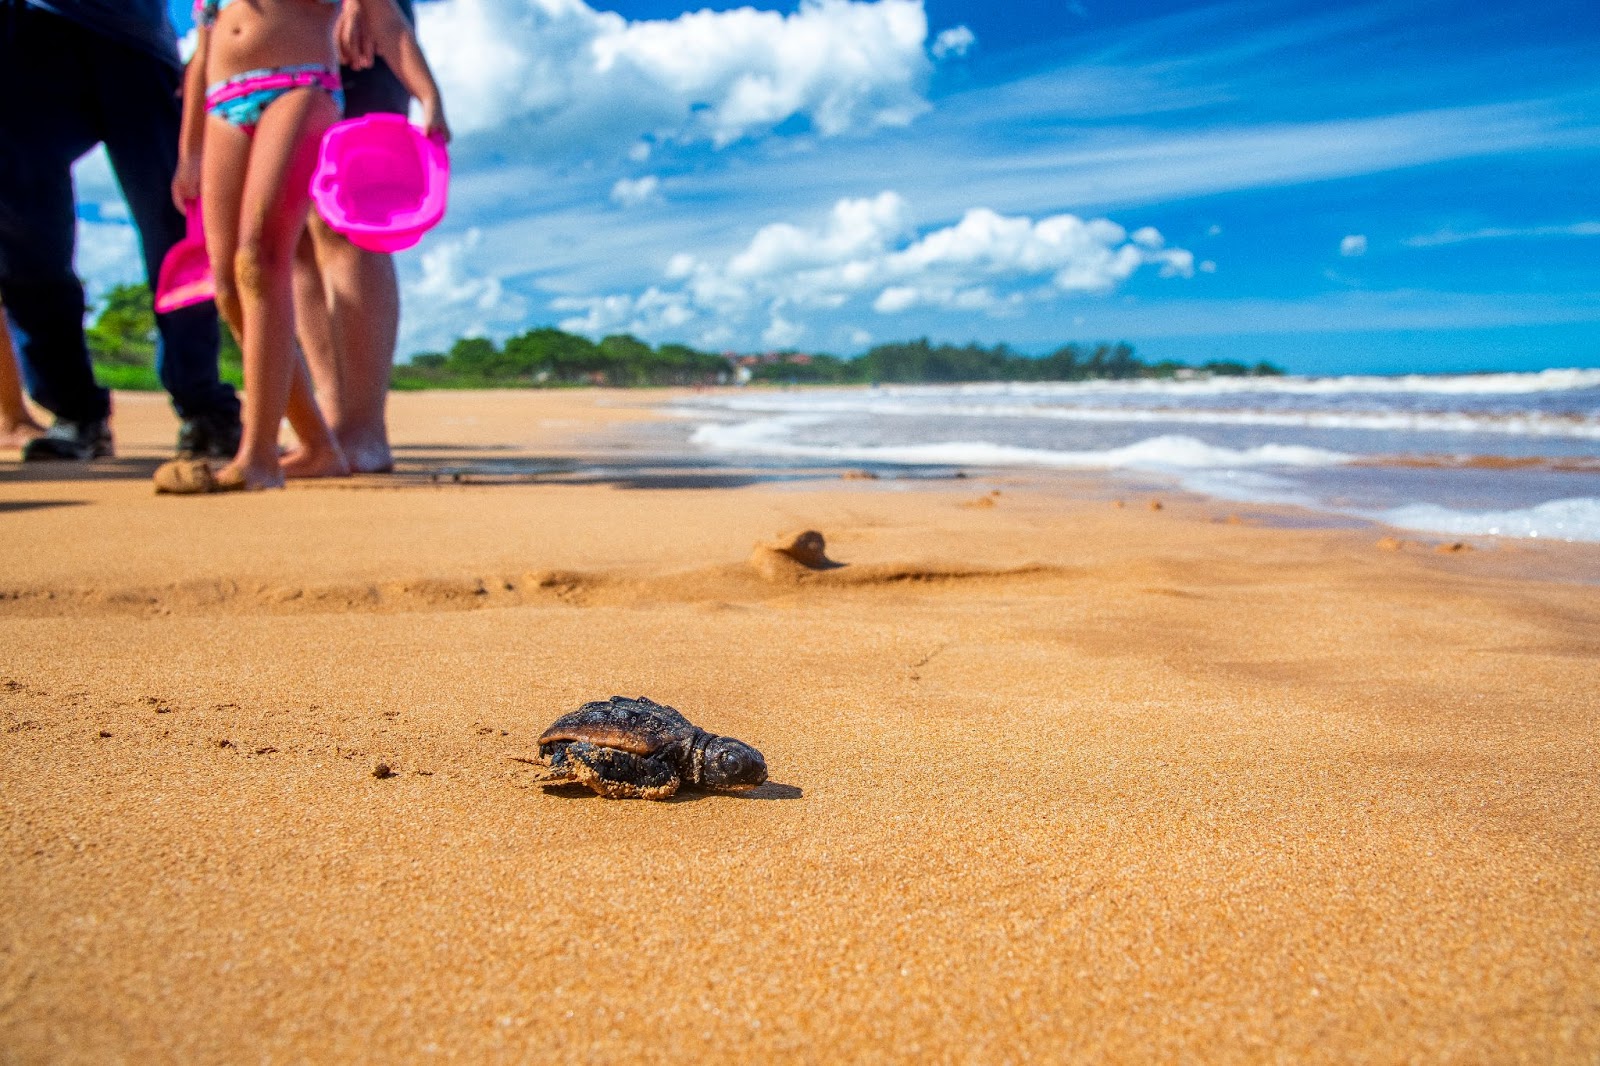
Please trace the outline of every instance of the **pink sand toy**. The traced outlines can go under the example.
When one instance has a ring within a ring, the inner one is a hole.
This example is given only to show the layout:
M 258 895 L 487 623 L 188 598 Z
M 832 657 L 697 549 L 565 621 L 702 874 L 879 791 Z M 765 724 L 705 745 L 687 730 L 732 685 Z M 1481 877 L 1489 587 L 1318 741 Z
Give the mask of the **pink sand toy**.
M 334 124 L 325 134 L 311 191 L 317 210 L 330 226 L 360 247 L 374 252 L 394 252 L 414 246 L 426 231 L 438 223 L 445 212 L 450 163 L 444 145 L 428 138 L 401 115 L 374 114 Z
M 200 202 L 196 201 L 188 209 L 186 236 L 170 248 L 160 267 L 154 302 L 157 313 L 166 313 L 215 298 L 215 283 L 205 244 Z

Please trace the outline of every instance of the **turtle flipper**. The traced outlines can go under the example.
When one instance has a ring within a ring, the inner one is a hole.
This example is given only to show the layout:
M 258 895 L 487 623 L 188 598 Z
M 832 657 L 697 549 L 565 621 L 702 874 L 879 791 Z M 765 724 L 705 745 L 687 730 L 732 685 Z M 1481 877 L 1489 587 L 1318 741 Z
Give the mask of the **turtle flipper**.
M 639 798 L 653 800 L 663 800 L 673 795 L 679 787 L 680 779 L 676 772 L 662 760 L 583 742 L 577 742 L 565 746 L 564 757 L 551 771 L 562 775 L 561 780 L 552 780 L 550 784 L 581 783 L 608 799 Z

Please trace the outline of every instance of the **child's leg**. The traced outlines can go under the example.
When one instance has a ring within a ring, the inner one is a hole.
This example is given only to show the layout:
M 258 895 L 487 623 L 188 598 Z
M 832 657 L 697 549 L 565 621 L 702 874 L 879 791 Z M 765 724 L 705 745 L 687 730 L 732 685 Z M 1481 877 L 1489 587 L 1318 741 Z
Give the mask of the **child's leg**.
M 287 416 L 300 445 L 282 458 L 281 465 L 286 478 L 345 476 L 351 472 L 341 447 L 329 428 L 318 404 L 305 358 L 296 344 L 294 374 L 291 384 Z
M 244 184 L 252 141 L 248 134 L 223 120 L 208 116 L 206 120 L 202 167 L 202 202 L 206 243 L 216 289 L 216 302 L 219 315 L 243 348 L 243 318 L 234 266 L 237 249 Z
M 18 363 L 4 315 L 4 308 L 0 305 L 0 447 L 19 448 L 44 433 L 44 428 L 33 419 L 23 398 Z
M 319 220 L 313 211 L 297 249 L 295 265 L 295 307 L 297 332 L 319 402 L 330 415 L 330 421 L 337 427 L 341 382 L 331 316 L 330 300 L 313 236 Z
M 254 133 L 242 194 L 233 267 L 241 317 L 246 397 L 243 440 L 233 467 L 250 487 L 282 484 L 284 473 L 278 454 L 278 431 L 286 412 L 312 465 L 328 463 L 340 453 L 306 387 L 299 391 L 292 406 L 291 395 L 300 359 L 293 330 L 292 260 L 310 206 L 309 187 L 322 134 L 339 117 L 337 105 L 326 92 L 308 87 L 285 94 L 266 108 Z

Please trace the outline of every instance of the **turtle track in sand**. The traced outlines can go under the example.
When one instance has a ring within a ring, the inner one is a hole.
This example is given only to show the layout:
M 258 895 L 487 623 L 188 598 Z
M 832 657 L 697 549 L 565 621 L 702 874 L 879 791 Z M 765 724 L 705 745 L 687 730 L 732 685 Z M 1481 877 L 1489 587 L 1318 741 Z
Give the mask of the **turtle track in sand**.
M 828 559 L 821 535 L 809 530 L 757 546 L 747 562 L 670 572 L 536 570 L 490 576 L 430 577 L 307 585 L 266 581 L 222 579 L 121 587 L 0 588 L 0 617 L 255 615 L 412 612 L 540 606 L 644 606 L 659 603 L 704 603 L 712 607 L 786 597 L 933 584 L 967 583 L 1039 585 L 1084 576 L 1081 569 L 1039 564 L 1005 568 L 970 567 L 940 562 L 845 564 Z

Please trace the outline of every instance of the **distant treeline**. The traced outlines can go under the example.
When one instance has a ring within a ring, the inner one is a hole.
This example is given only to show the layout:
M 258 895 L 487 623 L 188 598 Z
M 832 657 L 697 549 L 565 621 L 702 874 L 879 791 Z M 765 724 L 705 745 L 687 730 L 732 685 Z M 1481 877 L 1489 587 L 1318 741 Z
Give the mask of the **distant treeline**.
M 1199 373 L 1222 376 L 1277 375 L 1284 371 L 1266 362 L 1250 365 L 1232 361 L 1211 361 L 1196 367 L 1175 361 L 1145 363 L 1128 344 L 1066 345 L 1043 357 L 1023 356 L 1003 344 L 994 346 L 933 344 L 927 339 L 880 345 L 855 358 L 780 351 L 757 356 L 705 353 L 676 343 L 653 347 L 629 335 L 613 335 L 596 342 L 546 326 L 511 338 L 499 346 L 487 338 L 458 339 L 448 352 L 419 354 L 395 369 L 396 388 L 525 386 L 587 384 L 619 386 L 725 384 L 736 380 L 783 384 L 844 384 L 1015 381 L 1076 381 L 1094 379 L 1172 378 Z
M 1282 375 L 1282 369 L 1265 362 L 1249 365 L 1232 361 L 1211 361 L 1197 367 L 1171 360 L 1149 363 L 1138 358 L 1129 344 L 1065 345 L 1042 357 L 1025 356 L 1002 344 L 994 346 L 933 344 L 925 338 L 913 341 L 878 345 L 859 357 L 844 359 L 823 355 L 761 363 L 753 368 L 753 380 L 776 382 L 845 384 L 854 383 L 935 383 L 1008 381 L 1029 382 L 1104 379 L 1172 378 L 1200 373 L 1225 376 Z
M 754 355 L 706 353 L 677 343 L 652 346 L 627 334 L 608 336 L 598 342 L 548 326 L 513 336 L 500 345 L 487 338 L 462 338 L 446 352 L 419 353 L 394 369 L 395 389 L 545 387 L 581 385 L 634 386 L 696 386 L 749 381 L 782 384 L 837 384 L 1050 381 L 1183 377 L 1199 374 L 1223 376 L 1276 375 L 1283 371 L 1268 363 L 1213 361 L 1195 367 L 1175 361 L 1145 362 L 1126 344 L 1066 345 L 1042 357 L 1023 356 L 1003 344 L 994 346 L 933 344 L 927 339 L 880 345 L 855 358 L 787 351 Z M 154 367 L 158 333 L 147 287 L 141 284 L 113 287 L 86 336 L 101 382 L 117 389 L 159 389 Z M 241 355 L 224 328 L 221 357 L 224 377 L 239 384 Z
M 726 356 L 701 352 L 680 344 L 663 344 L 655 348 L 629 335 L 611 335 L 598 342 L 546 326 L 510 338 L 501 345 L 480 337 L 458 339 L 446 353 L 420 353 L 395 369 L 394 386 L 401 389 L 527 387 L 571 385 L 668 386 L 711 384 L 729 380 L 734 368 Z

